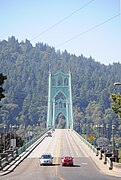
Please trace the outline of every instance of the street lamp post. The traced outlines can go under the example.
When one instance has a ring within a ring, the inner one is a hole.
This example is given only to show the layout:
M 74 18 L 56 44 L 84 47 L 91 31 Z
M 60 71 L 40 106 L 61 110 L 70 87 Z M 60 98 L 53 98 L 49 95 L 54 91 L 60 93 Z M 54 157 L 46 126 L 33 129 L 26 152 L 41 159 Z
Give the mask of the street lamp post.
M 12 134 L 11 129 L 12 127 L 10 123 L 9 127 L 10 133 L 10 150 L 11 148 L 11 138 L 12 140 L 11 135 Z
M 4 153 L 6 150 L 6 126 L 4 126 Z
M 104 140 L 104 124 L 101 125 L 102 131 L 102 137 Z
M 98 124 L 98 138 L 100 138 L 100 124 Z
M 109 139 L 109 124 L 106 124 L 107 135 L 107 139 Z
M 114 157 L 115 155 L 115 141 L 114 137 L 115 125 L 112 125 L 112 151 Z
M 98 124 L 99 135 L 99 139 L 101 136 L 103 139 L 104 135 L 104 125 L 102 124 Z
M 18 128 L 18 126 L 14 125 L 13 127 L 12 125 L 13 131 L 13 140 L 12 145 L 15 149 L 16 147 L 16 128 Z
M 109 124 L 106 124 L 107 137 L 107 150 L 109 151 L 109 143 L 108 142 L 110 142 L 109 137 Z
M 98 139 L 100 137 L 99 134 L 100 130 L 99 132 L 99 124 L 97 124 L 96 126 L 95 124 L 96 132 L 96 138 Z

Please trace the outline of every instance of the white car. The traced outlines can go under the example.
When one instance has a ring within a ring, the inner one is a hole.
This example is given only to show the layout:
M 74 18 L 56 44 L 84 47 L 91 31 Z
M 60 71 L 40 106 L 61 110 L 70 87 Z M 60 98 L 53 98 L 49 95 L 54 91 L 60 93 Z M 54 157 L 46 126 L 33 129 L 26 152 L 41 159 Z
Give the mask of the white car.
M 45 153 L 41 155 L 39 159 L 40 159 L 40 163 L 41 167 L 43 165 L 52 165 L 53 163 L 53 158 L 51 154 L 49 153 Z

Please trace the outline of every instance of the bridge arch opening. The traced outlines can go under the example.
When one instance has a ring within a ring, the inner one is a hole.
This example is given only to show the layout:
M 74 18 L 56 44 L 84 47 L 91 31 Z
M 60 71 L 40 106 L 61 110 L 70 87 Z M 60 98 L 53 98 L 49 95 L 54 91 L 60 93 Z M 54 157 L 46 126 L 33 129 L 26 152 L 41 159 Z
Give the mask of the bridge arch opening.
M 57 116 L 55 120 L 55 128 L 60 129 L 65 129 L 66 127 L 66 119 L 62 112 L 60 112 Z

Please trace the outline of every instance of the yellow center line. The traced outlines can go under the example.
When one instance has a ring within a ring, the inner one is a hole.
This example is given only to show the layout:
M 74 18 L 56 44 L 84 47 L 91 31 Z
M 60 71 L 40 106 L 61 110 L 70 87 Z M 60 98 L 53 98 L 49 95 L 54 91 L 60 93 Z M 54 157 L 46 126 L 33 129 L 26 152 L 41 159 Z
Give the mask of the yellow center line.
M 56 164 L 55 174 L 57 177 L 58 167 L 59 160 L 60 148 L 60 141 L 59 139 L 57 146 L 56 153 L 56 157 L 55 166 Z
M 62 178 L 58 176 L 56 176 L 61 180 L 66 180 Z
M 55 165 L 56 165 L 55 170 L 55 175 L 58 179 L 63 180 L 65 180 L 63 178 L 58 176 L 58 172 L 59 162 L 60 153 L 61 141 L 61 134 L 58 139 L 57 148 L 56 149 L 56 153 L 55 158 L 56 156 Z

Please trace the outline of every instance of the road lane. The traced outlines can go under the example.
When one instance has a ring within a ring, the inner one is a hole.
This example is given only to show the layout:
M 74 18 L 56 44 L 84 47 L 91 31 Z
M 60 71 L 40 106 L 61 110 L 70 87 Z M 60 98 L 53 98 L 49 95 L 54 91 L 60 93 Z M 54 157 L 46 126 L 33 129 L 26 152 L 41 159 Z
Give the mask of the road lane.
M 98 169 L 92 161 L 86 151 L 83 147 L 81 143 L 80 139 L 73 131 L 69 130 L 61 130 L 59 129 L 54 132 L 52 137 L 46 137 L 38 146 L 13 172 L 0 178 L 0 180 L 60 180 L 81 180 L 114 180 L 119 179 L 115 177 L 111 177 L 100 173 Z M 43 153 L 51 153 L 54 158 L 54 162 L 53 166 L 40 166 L 39 161 L 39 156 Z M 74 157 L 74 166 L 72 167 L 62 167 L 61 164 L 61 157 L 66 156 L 66 155 L 70 155 Z

